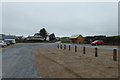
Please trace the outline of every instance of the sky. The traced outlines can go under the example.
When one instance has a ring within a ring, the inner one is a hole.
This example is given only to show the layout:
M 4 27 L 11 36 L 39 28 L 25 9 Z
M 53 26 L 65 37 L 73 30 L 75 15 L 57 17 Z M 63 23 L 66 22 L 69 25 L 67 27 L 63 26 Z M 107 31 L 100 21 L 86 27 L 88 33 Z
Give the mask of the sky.
M 109 36 L 118 35 L 118 3 L 116 2 L 3 2 L 2 5 L 2 33 L 9 34 L 17 35 L 21 35 L 25 36 L 32 35 L 35 33 L 39 32 L 40 29 L 45 28 L 48 32 L 49 33 L 55 33 L 56 36 L 69 36 L 73 35 L 80 34 L 84 36 L 99 35 L 105 35 Z

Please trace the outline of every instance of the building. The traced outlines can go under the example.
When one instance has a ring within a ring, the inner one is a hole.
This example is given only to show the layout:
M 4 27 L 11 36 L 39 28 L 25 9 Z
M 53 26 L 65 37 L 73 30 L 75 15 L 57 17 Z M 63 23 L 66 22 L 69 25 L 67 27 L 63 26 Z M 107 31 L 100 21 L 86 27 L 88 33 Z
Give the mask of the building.
M 33 41 L 44 41 L 44 38 L 42 36 L 41 37 L 39 33 L 35 33 L 34 36 L 28 36 L 27 39 L 28 41 L 32 40 Z
M 81 35 L 72 35 L 70 38 L 71 42 L 74 43 L 81 44 L 85 42 L 84 37 Z
M 12 35 L 0 34 L 0 39 L 4 40 L 5 39 L 16 39 L 18 38 L 14 35 Z

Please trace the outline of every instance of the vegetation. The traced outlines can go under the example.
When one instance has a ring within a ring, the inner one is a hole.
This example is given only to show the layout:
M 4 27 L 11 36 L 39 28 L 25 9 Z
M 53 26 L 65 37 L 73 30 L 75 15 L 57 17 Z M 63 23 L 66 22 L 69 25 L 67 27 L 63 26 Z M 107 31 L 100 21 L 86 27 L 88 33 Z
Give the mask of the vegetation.
M 46 39 L 48 35 L 48 34 L 45 28 L 42 28 L 39 32 L 39 33 L 44 39 L 45 42 L 46 40 Z
M 109 36 L 111 37 L 106 37 L 106 39 L 104 41 L 107 43 L 105 44 L 116 45 L 120 45 L 120 36 Z
M 53 33 L 49 35 L 49 40 L 51 41 L 55 41 L 56 39 L 55 34 Z
M 69 37 L 64 37 L 60 38 L 61 43 L 70 43 L 70 41 Z

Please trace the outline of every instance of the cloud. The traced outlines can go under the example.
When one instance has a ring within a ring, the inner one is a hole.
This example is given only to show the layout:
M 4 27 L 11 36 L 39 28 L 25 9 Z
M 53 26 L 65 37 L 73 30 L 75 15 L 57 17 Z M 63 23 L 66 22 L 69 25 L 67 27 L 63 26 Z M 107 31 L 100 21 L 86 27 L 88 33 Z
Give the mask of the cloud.
M 42 27 L 44 27 L 49 31 L 47 32 L 53 33 L 53 32 L 58 36 L 69 36 L 75 34 L 81 34 L 85 36 L 88 35 L 104 34 L 105 35 L 117 35 L 118 28 L 117 23 L 118 22 L 117 17 L 118 19 L 117 12 L 117 3 L 112 2 L 110 3 L 103 2 L 103 3 L 96 2 L 74 3 L 33 3 L 25 2 L 19 3 L 15 2 L 17 3 L 3 3 L 2 7 L 3 11 L 2 10 L 3 16 L 2 14 L 3 20 L 2 18 L 3 24 L 3 32 L 5 33 L 9 33 L 19 35 L 25 35 L 25 36 L 34 34 L 34 33 L 39 31 Z

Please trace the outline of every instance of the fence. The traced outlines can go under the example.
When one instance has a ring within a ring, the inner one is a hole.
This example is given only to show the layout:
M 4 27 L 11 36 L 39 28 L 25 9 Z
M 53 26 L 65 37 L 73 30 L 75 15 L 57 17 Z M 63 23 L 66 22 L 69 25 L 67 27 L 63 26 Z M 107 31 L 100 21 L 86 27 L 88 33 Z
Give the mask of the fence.
M 59 49 L 63 49 L 66 50 L 71 51 L 71 45 L 68 45 L 68 49 L 67 47 L 64 43 L 64 49 L 62 44 L 58 44 L 57 48 Z M 117 57 L 117 49 L 113 49 L 113 50 L 112 54 L 113 53 L 112 57 L 113 55 L 113 61 L 117 61 L 118 60 Z M 99 57 L 99 56 L 98 53 L 99 55 L 98 49 L 99 48 L 94 48 L 94 53 L 95 57 Z M 86 54 L 87 54 L 86 51 L 86 47 L 84 46 L 82 51 L 84 51 L 81 53 Z M 73 49 L 74 49 L 74 52 L 77 52 L 78 50 L 78 48 L 76 44 Z

